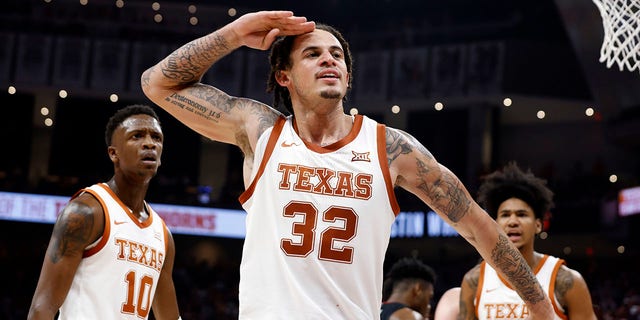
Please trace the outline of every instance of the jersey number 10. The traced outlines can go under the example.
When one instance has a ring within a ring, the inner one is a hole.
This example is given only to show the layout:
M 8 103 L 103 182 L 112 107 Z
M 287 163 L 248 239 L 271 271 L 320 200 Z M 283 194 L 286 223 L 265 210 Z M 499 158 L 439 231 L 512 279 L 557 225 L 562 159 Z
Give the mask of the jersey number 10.
M 126 280 L 128 289 L 127 292 L 127 297 L 125 303 L 123 303 L 121 311 L 127 314 L 135 314 L 139 317 L 144 318 L 148 316 L 150 309 L 153 280 L 150 276 L 144 275 L 140 280 L 140 284 L 136 300 L 135 294 L 136 280 L 136 274 L 133 270 L 126 274 Z

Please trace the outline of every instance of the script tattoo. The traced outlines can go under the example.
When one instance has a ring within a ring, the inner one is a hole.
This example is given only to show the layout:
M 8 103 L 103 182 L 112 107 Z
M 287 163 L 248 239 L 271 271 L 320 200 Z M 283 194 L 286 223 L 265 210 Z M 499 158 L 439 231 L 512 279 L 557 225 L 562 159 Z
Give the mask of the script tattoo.
M 523 299 L 526 303 L 537 303 L 545 299 L 543 291 L 539 283 L 528 267 L 527 263 L 519 251 L 511 246 L 508 238 L 504 235 L 500 233 L 495 248 L 492 250 L 491 257 L 496 265 L 507 277 L 521 295 Z
M 58 222 L 55 226 L 53 233 L 56 240 L 53 245 L 50 258 L 53 263 L 57 263 L 68 253 L 75 251 L 82 251 L 88 242 L 94 223 L 94 218 L 90 207 L 84 204 L 78 204 L 72 203 L 61 215 Z

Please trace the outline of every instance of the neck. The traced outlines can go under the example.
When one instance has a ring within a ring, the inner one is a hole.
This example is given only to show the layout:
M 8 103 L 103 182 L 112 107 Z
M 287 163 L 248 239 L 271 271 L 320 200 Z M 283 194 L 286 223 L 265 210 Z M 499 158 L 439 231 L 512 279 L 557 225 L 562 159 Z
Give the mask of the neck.
M 326 146 L 334 143 L 340 140 L 349 134 L 353 126 L 353 117 L 344 113 L 340 109 L 340 112 L 335 112 L 327 114 L 320 114 L 312 112 L 308 112 L 300 114 L 296 113 L 294 120 L 300 137 L 306 141 L 321 146 Z
M 539 260 L 541 256 L 541 255 L 536 253 L 533 248 L 533 247 L 524 246 L 524 247 L 519 248 L 519 250 L 522 255 L 527 262 L 528 265 L 532 268 L 534 268 Z
M 124 179 L 119 178 L 118 176 L 115 176 L 106 183 L 114 193 L 132 212 L 137 217 L 141 218 L 144 211 L 144 199 L 148 188 L 148 184 L 141 185 L 137 185 L 129 183 Z

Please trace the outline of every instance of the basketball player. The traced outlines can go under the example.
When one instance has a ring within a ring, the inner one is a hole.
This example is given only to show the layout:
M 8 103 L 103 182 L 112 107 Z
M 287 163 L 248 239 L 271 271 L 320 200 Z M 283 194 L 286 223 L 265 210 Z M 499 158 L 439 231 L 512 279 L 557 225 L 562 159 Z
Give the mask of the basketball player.
M 536 252 L 534 248 L 535 235 L 542 231 L 542 217 L 553 205 L 553 193 L 546 185 L 546 181 L 534 176 L 530 171 L 524 172 L 514 163 L 510 163 L 501 170 L 497 171 L 485 177 L 479 189 L 478 202 L 492 215 L 518 249 L 531 269 L 535 270 L 536 276 L 552 301 L 555 313 L 554 319 L 567 319 L 596 320 L 589 290 L 580 273 L 567 267 L 562 259 Z M 487 263 L 481 262 L 465 274 L 461 288 L 461 319 L 524 319 L 530 312 L 509 284 Z
M 461 288 L 459 287 L 454 287 L 449 289 L 442 295 L 437 304 L 434 315 L 434 320 L 454 320 L 458 319 L 459 311 L 460 294 Z
M 431 299 L 433 298 L 436 276 L 433 269 L 416 258 L 404 258 L 397 261 L 390 269 L 383 287 L 391 292 L 381 306 L 380 320 L 418 320 L 429 319 L 431 311 Z
M 339 32 L 327 25 L 317 25 L 288 11 L 265 11 L 246 14 L 218 30 L 184 45 L 142 74 L 142 89 L 148 97 L 186 125 L 209 139 L 239 146 L 244 154 L 243 171 L 246 190 L 239 199 L 247 213 L 245 239 L 240 270 L 239 303 L 239 319 L 378 319 L 382 297 L 383 264 L 393 221 L 399 210 L 393 187 L 401 187 L 411 191 L 450 223 L 514 284 L 540 320 L 552 313 L 550 302 L 517 251 L 497 225 L 474 201 L 457 177 L 445 167 L 439 164 L 426 148 L 405 132 L 383 126 L 362 115 L 352 116 L 344 113 L 343 101 L 351 84 L 352 75 L 351 54 L 347 43 Z M 247 98 L 230 96 L 218 89 L 199 82 L 203 74 L 217 61 L 242 46 L 264 50 L 271 48 L 271 69 L 267 86 L 275 95 L 275 107 L 283 104 L 292 115 L 285 116 L 274 108 Z
M 163 135 L 157 115 L 151 107 L 143 105 L 132 105 L 119 110 L 108 121 L 105 136 L 108 154 L 114 166 L 114 175 L 109 181 L 93 185 L 76 193 L 62 211 L 56 221 L 27 319 L 52 319 L 59 312 L 59 319 L 147 319 L 152 308 L 155 319 L 179 319 L 178 307 L 172 275 L 175 251 L 172 236 L 162 219 L 149 206 L 144 200 L 150 181 L 155 175 L 160 164 L 163 147 Z

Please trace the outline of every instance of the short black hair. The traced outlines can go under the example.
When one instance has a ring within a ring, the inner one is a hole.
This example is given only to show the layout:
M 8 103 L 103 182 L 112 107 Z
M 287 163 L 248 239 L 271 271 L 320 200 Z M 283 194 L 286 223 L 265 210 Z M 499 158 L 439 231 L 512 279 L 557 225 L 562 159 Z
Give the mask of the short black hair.
M 267 83 L 267 93 L 274 92 L 273 108 L 282 110 L 278 107 L 282 104 L 289 113 L 293 115 L 293 110 L 290 93 L 289 94 L 288 89 L 279 85 L 276 79 L 277 71 L 291 69 L 292 63 L 290 56 L 294 40 L 300 35 L 293 35 L 291 36 L 284 36 L 277 39 L 272 45 L 269 57 L 271 69 Z M 327 24 L 317 23 L 315 29 L 327 31 L 336 37 L 343 49 L 345 62 L 349 78 L 348 88 L 350 89 L 353 78 L 353 59 L 349 44 L 341 33 L 335 28 Z M 342 101 L 348 100 L 346 94 Z
M 491 215 L 496 217 L 498 213 L 498 209 L 501 203 L 511 198 L 516 198 L 522 200 L 532 208 L 537 219 L 544 219 L 546 213 L 554 206 L 553 199 L 553 193 L 547 186 L 546 180 L 537 177 L 528 169 L 526 172 L 520 169 L 515 162 L 510 162 L 500 170 L 498 170 L 482 178 L 483 181 L 478 190 L 478 203 Z
M 129 105 L 119 110 L 114 114 L 110 117 L 107 123 L 105 131 L 105 141 L 107 146 L 111 145 L 113 133 L 118 126 L 125 120 L 131 116 L 135 115 L 142 114 L 148 115 L 154 118 L 159 122 L 160 122 L 159 118 L 154 109 L 147 105 L 137 104 Z
M 436 274 L 433 268 L 414 257 L 407 257 L 400 259 L 393 264 L 385 277 L 385 280 L 383 286 L 383 300 L 386 300 L 391 294 L 394 288 L 401 284 L 408 282 L 421 281 L 435 285 L 436 278 Z

